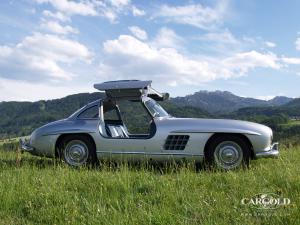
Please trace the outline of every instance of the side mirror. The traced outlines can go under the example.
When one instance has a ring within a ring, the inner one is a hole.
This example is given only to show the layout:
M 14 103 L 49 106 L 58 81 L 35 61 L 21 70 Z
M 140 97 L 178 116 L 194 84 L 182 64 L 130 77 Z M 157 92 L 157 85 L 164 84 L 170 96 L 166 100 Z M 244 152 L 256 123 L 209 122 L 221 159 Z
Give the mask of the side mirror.
M 168 93 L 162 93 L 162 95 L 163 101 L 168 100 L 170 98 L 170 94 Z

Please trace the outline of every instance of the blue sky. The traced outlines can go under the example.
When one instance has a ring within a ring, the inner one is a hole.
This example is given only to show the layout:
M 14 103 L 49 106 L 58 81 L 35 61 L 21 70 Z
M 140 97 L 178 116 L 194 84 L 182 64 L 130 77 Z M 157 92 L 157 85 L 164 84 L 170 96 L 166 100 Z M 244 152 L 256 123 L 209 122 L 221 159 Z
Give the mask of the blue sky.
M 183 96 L 201 90 L 227 90 L 241 96 L 253 97 L 267 99 L 280 95 L 299 97 L 300 71 L 300 1 L 293 0 L 283 1 L 261 0 L 245 1 L 232 0 L 182 1 L 87 0 L 10 0 L 0 2 L 0 101 L 52 99 L 80 92 L 94 92 L 93 84 L 109 80 L 126 79 L 151 79 L 155 88 L 162 91 L 169 91 L 172 96 Z

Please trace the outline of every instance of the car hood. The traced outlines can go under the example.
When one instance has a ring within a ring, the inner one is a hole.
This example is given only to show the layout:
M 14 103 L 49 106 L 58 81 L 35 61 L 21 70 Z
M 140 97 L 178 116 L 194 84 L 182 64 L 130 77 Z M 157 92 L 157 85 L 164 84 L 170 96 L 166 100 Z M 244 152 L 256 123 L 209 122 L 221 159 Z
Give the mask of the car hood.
M 167 126 L 171 128 L 173 133 L 200 133 L 204 132 L 213 133 L 220 133 L 224 132 L 229 133 L 227 132 L 234 133 L 240 133 L 256 135 L 272 135 L 272 130 L 267 126 L 256 123 L 245 121 L 225 119 L 204 119 L 186 118 L 182 118 L 167 117 L 163 118 L 158 118 L 157 121 L 160 125 Z

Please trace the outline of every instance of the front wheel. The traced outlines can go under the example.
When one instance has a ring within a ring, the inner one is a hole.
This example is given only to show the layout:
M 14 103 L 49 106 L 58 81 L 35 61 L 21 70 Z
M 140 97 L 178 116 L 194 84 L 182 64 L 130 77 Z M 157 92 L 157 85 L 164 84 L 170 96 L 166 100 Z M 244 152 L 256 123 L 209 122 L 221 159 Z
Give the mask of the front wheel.
M 222 170 L 233 170 L 242 167 L 248 167 L 250 159 L 250 148 L 243 138 L 238 136 L 224 135 L 225 136 L 220 136 L 214 139 L 212 143 L 208 146 L 208 150 L 206 153 L 206 163 L 211 167 L 215 167 Z
M 63 141 L 63 146 L 61 150 L 61 154 L 63 159 L 66 163 L 72 167 L 78 168 L 87 165 L 94 165 L 96 162 L 96 157 L 94 144 L 92 143 L 90 139 L 84 136 L 76 135 L 66 137 Z

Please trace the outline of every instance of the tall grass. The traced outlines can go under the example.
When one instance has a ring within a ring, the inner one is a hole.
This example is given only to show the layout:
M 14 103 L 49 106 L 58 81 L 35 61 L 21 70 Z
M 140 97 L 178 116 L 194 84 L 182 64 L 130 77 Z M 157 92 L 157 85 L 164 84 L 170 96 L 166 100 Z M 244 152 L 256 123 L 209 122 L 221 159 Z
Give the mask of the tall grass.
M 16 153 L 0 151 L 0 224 L 133 224 L 257 224 L 299 224 L 300 218 L 300 181 L 299 177 L 300 147 L 291 149 L 284 149 L 279 159 L 263 159 L 251 162 L 251 169 L 227 172 L 196 171 L 193 165 L 176 165 L 155 167 L 147 166 L 129 166 L 125 164 L 114 166 L 108 164 L 96 169 L 73 169 L 49 159 L 45 159 L 23 154 L 20 164 L 16 163 Z M 250 197 L 260 193 L 275 193 L 291 199 L 291 205 L 272 210 L 259 210 L 241 204 L 241 198 Z

